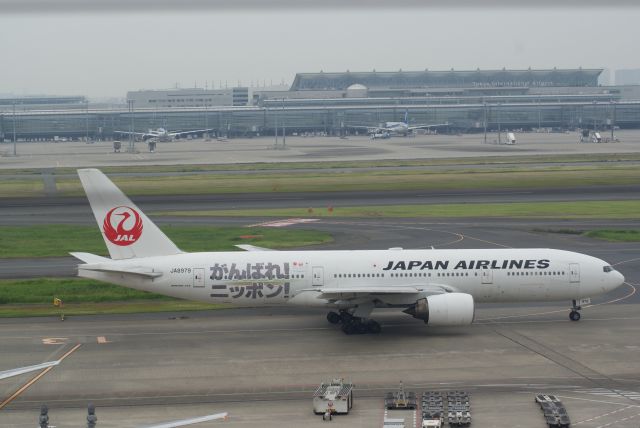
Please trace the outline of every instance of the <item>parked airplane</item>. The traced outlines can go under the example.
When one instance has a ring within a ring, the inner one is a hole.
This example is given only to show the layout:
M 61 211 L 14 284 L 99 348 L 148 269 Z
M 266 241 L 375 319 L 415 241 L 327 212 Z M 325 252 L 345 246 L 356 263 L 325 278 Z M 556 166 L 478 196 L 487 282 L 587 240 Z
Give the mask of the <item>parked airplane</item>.
M 71 253 L 85 263 L 78 266 L 79 276 L 185 299 L 250 306 L 269 305 L 300 305 L 324 307 L 333 310 L 326 315 L 329 323 L 340 324 L 346 334 L 380 331 L 380 325 L 369 317 L 375 308 L 398 308 L 429 325 L 451 326 L 472 324 L 476 302 L 572 301 L 570 320 L 580 320 L 580 300 L 614 290 L 624 283 L 624 277 L 604 261 L 584 254 L 545 248 L 521 249 L 404 250 L 400 249 L 352 251 L 273 251 L 250 245 L 239 245 L 245 252 L 213 252 L 187 253 L 182 251 L 98 169 L 80 169 L 78 173 L 111 258 L 85 253 Z
M 158 128 L 155 130 L 149 129 L 146 133 L 126 131 L 114 131 L 114 133 L 125 135 L 134 135 L 134 137 L 145 141 L 149 139 L 155 139 L 162 142 L 171 141 L 177 138 L 181 138 L 190 135 L 196 135 L 214 131 L 214 129 L 203 129 L 184 131 L 169 131 L 163 128 Z
M 432 124 L 417 124 L 409 125 L 408 116 L 408 111 L 405 110 L 404 121 L 400 122 L 385 122 L 382 126 L 349 125 L 350 128 L 356 128 L 367 129 L 367 131 L 372 137 L 372 139 L 384 138 L 388 138 L 392 135 L 397 135 L 406 136 L 418 129 L 427 129 L 448 126 L 448 123 Z

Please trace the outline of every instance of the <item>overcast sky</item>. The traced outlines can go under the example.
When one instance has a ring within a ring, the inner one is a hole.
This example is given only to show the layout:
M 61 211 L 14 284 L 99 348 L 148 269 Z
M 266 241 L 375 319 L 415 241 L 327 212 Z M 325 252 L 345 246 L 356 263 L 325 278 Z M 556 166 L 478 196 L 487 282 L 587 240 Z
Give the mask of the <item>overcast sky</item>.
M 124 98 L 127 90 L 199 86 L 228 82 L 229 86 L 260 81 L 290 84 L 296 72 L 392 70 L 503 68 L 600 67 L 616 69 L 640 67 L 636 46 L 640 38 L 640 8 L 629 7 L 560 9 L 556 8 L 502 8 L 497 6 L 488 9 L 444 8 L 362 9 L 222 10 L 142 12 L 22 13 L 0 14 L 0 35 L 2 58 L 0 69 L 0 94 L 32 95 L 37 94 L 78 95 Z

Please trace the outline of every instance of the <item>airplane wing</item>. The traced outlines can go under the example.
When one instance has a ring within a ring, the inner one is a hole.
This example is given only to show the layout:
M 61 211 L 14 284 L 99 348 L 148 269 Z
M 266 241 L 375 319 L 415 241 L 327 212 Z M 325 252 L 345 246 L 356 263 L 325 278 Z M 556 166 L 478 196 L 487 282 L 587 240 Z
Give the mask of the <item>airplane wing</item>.
M 268 248 L 256 246 L 248 244 L 240 244 L 234 246 L 236 247 L 246 251 L 276 251 L 276 250 Z
M 205 416 L 168 422 L 156 425 L 146 426 L 143 428 L 173 428 L 200 423 L 203 422 L 218 420 L 222 419 L 226 420 L 228 416 L 227 411 L 222 413 L 214 414 Z
M 128 131 L 119 131 L 115 130 L 114 133 L 124 135 L 134 135 L 132 136 L 143 138 L 141 139 L 156 137 L 157 135 L 149 133 L 134 132 Z
M 214 129 L 197 129 L 199 130 L 180 131 L 170 132 L 168 135 L 171 137 L 178 137 L 195 134 L 199 134 L 214 131 Z
M 302 291 L 315 291 L 319 293 L 317 298 L 331 300 L 347 300 L 360 299 L 377 296 L 385 296 L 419 294 L 423 295 L 440 294 L 456 291 L 453 287 L 440 284 L 409 284 L 404 286 L 366 287 L 324 287 L 312 289 L 306 289 Z
M 61 362 L 58 360 L 55 361 L 47 362 L 41 364 L 12 369 L 0 372 L 0 379 L 8 378 L 20 375 L 26 373 L 43 369 L 53 366 L 57 365 Z
M 438 127 L 449 126 L 449 123 L 442 123 L 438 124 L 428 124 L 414 125 L 408 126 L 408 130 L 425 129 L 434 128 Z
M 384 127 L 368 125 L 350 124 L 346 124 L 345 127 L 350 128 L 362 129 L 366 129 L 368 133 L 369 132 L 375 132 L 384 131 L 388 130 L 388 129 Z

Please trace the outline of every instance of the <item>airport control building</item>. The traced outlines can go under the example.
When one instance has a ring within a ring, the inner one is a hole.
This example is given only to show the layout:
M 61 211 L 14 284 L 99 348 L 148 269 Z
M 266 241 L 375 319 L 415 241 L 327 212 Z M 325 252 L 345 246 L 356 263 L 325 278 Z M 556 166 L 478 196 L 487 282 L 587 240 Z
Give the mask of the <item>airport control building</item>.
M 388 121 L 402 121 L 406 115 L 410 124 L 448 124 L 444 132 L 479 132 L 498 129 L 583 129 L 608 130 L 612 127 L 640 128 L 640 85 L 601 86 L 597 81 L 603 69 L 566 69 L 409 71 L 377 72 L 298 73 L 289 90 L 269 91 L 232 88 L 216 104 L 203 92 L 173 94 L 169 91 L 141 91 L 128 93 L 134 103 L 114 109 L 89 108 L 83 111 L 60 109 L 45 111 L 0 112 L 0 139 L 11 140 L 15 134 L 17 139 L 51 139 L 55 136 L 71 138 L 110 139 L 115 137 L 114 131 L 144 131 L 160 127 L 171 130 L 212 128 L 217 135 L 234 136 L 255 136 L 286 132 L 287 134 L 313 132 L 340 135 L 362 132 L 362 125 L 374 127 Z

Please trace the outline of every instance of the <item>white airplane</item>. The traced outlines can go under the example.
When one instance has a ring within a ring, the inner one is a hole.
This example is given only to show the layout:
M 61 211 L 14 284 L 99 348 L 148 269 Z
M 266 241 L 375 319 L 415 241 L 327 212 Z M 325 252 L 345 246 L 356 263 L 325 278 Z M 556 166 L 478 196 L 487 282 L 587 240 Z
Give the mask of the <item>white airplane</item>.
M 55 361 L 47 362 L 41 364 L 12 369 L 3 371 L 0 371 L 0 380 L 7 378 L 14 377 L 23 374 L 39 370 L 45 369 L 49 367 L 58 365 L 61 362 L 58 360 Z
M 203 129 L 184 131 L 169 131 L 163 128 L 157 128 L 156 130 L 150 129 L 146 132 L 117 131 L 113 132 L 122 135 L 134 135 L 134 137 L 145 141 L 149 139 L 155 139 L 162 142 L 171 141 L 177 138 L 181 138 L 190 135 L 194 135 L 206 133 L 213 131 L 213 129 Z
M 367 131 L 372 137 L 372 139 L 384 139 L 388 138 L 392 135 L 397 135 L 406 136 L 418 129 L 425 129 L 442 127 L 450 125 L 448 123 L 432 124 L 419 124 L 409 125 L 408 120 L 408 111 L 405 110 L 404 121 L 400 122 L 386 122 L 382 125 L 377 127 L 373 126 L 359 125 L 350 125 L 351 128 L 362 128 L 367 129 Z
M 107 258 L 87 253 L 71 253 L 85 263 L 78 266 L 79 276 L 179 298 L 215 303 L 230 303 L 241 306 L 278 305 L 316 306 L 331 309 L 327 316 L 329 323 L 341 324 L 344 333 L 380 332 L 380 325 L 369 317 L 375 308 L 398 308 L 429 325 L 440 326 L 467 325 L 473 323 L 476 303 L 572 300 L 571 321 L 580 319 L 580 301 L 615 289 L 624 283 L 624 277 L 603 260 L 579 253 L 545 248 L 519 249 L 449 249 L 326 251 L 273 251 L 250 245 L 240 245 L 247 252 L 211 252 L 187 253 L 182 251 L 98 169 L 80 169 L 78 173 L 111 257 Z

